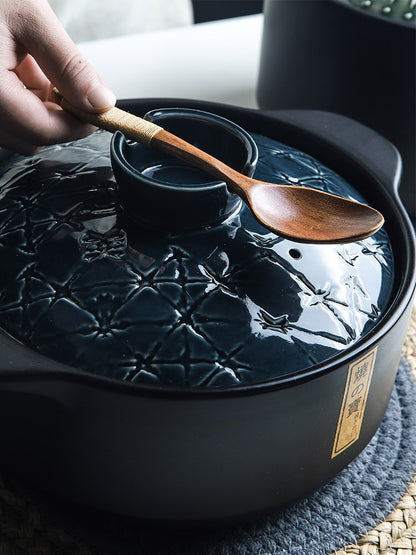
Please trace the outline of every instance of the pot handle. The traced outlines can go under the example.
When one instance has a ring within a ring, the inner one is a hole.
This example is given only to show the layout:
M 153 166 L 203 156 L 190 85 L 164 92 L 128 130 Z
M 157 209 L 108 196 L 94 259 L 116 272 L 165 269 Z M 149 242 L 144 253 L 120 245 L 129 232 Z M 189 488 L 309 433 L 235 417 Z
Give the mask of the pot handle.
M 402 161 L 398 150 L 394 145 L 374 130 L 352 119 L 342 115 L 329 112 L 314 110 L 275 110 L 269 111 L 263 110 L 262 113 L 277 120 L 279 124 L 283 123 L 301 129 L 308 134 L 313 135 L 310 139 L 329 144 L 335 150 L 352 159 L 365 168 L 370 173 L 391 193 L 398 199 L 398 191 L 402 170 Z

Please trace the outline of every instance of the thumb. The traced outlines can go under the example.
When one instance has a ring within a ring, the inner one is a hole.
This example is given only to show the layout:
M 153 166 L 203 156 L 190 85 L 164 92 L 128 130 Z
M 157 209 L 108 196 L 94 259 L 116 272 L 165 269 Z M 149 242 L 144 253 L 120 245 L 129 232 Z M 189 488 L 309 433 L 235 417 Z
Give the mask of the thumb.
M 116 99 L 113 93 L 100 77 L 73 42 L 54 13 L 46 0 L 20 0 L 21 9 L 16 22 L 15 36 L 24 47 L 34 58 L 52 84 L 57 87 L 62 94 L 71 104 L 85 110 L 99 113 L 107 110 L 115 104 Z

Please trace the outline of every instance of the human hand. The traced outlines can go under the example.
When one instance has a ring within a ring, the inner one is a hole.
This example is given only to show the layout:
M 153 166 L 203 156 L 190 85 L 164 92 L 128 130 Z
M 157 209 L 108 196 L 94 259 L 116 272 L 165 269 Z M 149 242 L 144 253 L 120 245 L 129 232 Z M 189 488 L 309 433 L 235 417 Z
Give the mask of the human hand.
M 47 0 L 0 0 L 0 146 L 25 154 L 32 154 L 41 146 L 75 140 L 89 135 L 95 128 L 91 125 L 80 122 L 60 108 L 57 103 L 52 101 L 52 84 L 57 87 L 66 99 L 75 106 L 88 111 L 99 113 L 105 111 L 114 105 L 115 97 L 71 40 L 52 10 Z

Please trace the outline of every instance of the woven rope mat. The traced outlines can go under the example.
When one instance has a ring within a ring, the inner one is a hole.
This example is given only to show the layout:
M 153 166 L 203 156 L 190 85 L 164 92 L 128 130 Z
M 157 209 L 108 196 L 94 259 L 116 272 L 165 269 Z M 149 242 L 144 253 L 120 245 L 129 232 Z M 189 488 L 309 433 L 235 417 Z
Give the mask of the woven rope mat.
M 314 537 L 310 543 L 307 538 L 302 547 L 294 543 L 293 550 L 288 542 L 283 550 L 276 542 L 276 535 L 296 533 L 296 518 L 305 518 L 305 509 L 288 509 L 285 515 L 293 521 L 287 530 L 276 527 L 276 517 L 238 529 L 238 540 L 230 546 L 230 532 L 206 530 L 187 534 L 168 531 L 166 541 L 157 540 L 158 547 L 153 550 L 151 538 L 161 534 L 160 530 L 130 523 L 127 528 L 123 522 L 100 515 L 94 515 L 80 508 L 68 507 L 26 493 L 15 493 L 19 486 L 12 486 L 0 475 L 0 555 L 105 555 L 109 553 L 119 555 L 191 555 L 293 555 L 329 555 L 330 550 L 318 548 L 319 538 Z M 381 514 L 377 525 L 352 543 L 343 547 L 339 536 L 335 537 L 333 544 L 339 549 L 331 555 L 416 555 L 416 478 L 409 477 L 401 489 L 394 493 L 393 511 L 379 510 L 373 514 Z M 403 374 L 403 364 L 407 369 L 407 377 L 416 393 L 416 312 L 415 308 L 404 347 L 404 356 L 398 374 Z M 340 498 L 332 498 L 337 485 L 335 477 L 333 484 L 316 493 L 316 502 L 327 510 L 327 516 L 337 512 L 340 504 L 354 503 L 353 491 L 343 493 Z M 376 437 L 352 464 L 356 466 L 354 472 L 368 475 L 371 468 L 367 461 L 378 457 Z M 310 528 L 314 534 L 325 526 L 325 512 L 318 527 L 311 523 L 299 522 L 299 534 Z M 312 520 L 318 517 L 313 511 L 314 501 L 308 499 L 304 504 Z M 416 415 L 412 415 L 412 428 L 406 432 L 413 437 L 416 427 Z M 415 459 L 409 463 L 412 469 L 416 467 L 416 450 L 410 450 Z M 398 464 L 398 469 L 402 472 L 402 481 L 394 482 L 398 485 L 408 476 Z M 405 410 L 399 402 L 398 409 L 406 418 Z M 262 543 L 252 542 L 256 535 L 262 538 Z M 104 537 L 101 541 L 95 541 L 100 534 L 100 526 Z M 343 506 L 342 515 L 348 514 L 348 507 Z M 396 459 L 400 459 L 402 453 L 393 453 Z M 110 549 L 103 548 L 109 538 Z M 390 498 L 381 496 L 383 503 Z M 410 442 L 416 446 L 416 438 Z M 409 435 L 403 438 L 409 442 Z M 351 472 L 347 466 L 346 473 Z M 119 539 L 119 547 L 115 546 Z

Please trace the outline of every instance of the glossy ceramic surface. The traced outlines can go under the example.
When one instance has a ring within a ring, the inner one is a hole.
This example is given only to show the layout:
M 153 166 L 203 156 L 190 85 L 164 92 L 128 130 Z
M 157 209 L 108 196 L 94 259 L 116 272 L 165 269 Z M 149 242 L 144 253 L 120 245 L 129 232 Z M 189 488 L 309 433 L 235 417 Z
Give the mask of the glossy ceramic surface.
M 393 284 L 393 259 L 388 237 L 383 230 L 366 240 L 346 245 L 300 245 L 277 237 L 257 223 L 245 205 L 219 225 L 187 232 L 157 232 L 135 226 L 125 226 L 120 214 L 118 192 L 109 161 L 110 135 L 99 131 L 89 138 L 62 146 L 48 147 L 31 158 L 16 157 L 11 165 L 1 168 L 0 211 L 0 324 L 7 333 L 49 357 L 84 370 L 125 381 L 174 387 L 206 388 L 250 384 L 299 373 L 350 348 L 372 329 L 388 306 Z M 260 152 L 255 176 L 266 181 L 303 184 L 362 200 L 346 181 L 310 156 L 261 135 L 252 134 Z
M 151 229 L 171 231 L 198 229 L 217 224 L 229 217 L 241 207 L 241 199 L 236 195 L 229 193 L 224 181 L 215 181 L 206 173 L 182 162 L 160 151 L 127 141 L 121 133 L 116 133 L 111 145 L 112 164 L 117 182 L 120 204 L 127 218 L 133 222 Z M 149 111 L 145 118 L 188 141 L 245 175 L 252 176 L 257 162 L 258 154 L 257 146 L 250 134 L 226 118 L 199 110 L 178 108 Z

